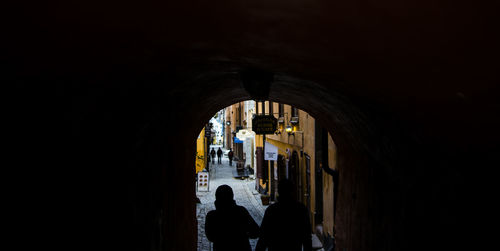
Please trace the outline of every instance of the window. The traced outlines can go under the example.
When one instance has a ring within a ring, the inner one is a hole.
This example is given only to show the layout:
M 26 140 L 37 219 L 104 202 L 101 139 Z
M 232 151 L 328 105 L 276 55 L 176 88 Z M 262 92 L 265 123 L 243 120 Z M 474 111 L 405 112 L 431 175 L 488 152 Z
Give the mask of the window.
M 257 115 L 264 114 L 265 112 L 265 102 L 256 101 L 256 113 Z
M 273 111 L 273 102 L 271 101 L 269 101 L 269 114 L 273 116 L 274 116 Z
M 279 114 L 279 117 L 284 117 L 284 104 L 281 104 L 280 102 L 279 107 L 279 112 L 278 110 Z
M 291 109 L 291 113 L 292 113 L 291 117 L 296 117 L 300 116 L 298 114 L 298 108 L 292 106 Z
M 292 106 L 291 109 L 291 114 L 290 125 L 291 123 L 294 127 L 298 126 L 299 120 L 299 115 L 298 108 Z M 293 128 L 296 129 L 298 128 Z

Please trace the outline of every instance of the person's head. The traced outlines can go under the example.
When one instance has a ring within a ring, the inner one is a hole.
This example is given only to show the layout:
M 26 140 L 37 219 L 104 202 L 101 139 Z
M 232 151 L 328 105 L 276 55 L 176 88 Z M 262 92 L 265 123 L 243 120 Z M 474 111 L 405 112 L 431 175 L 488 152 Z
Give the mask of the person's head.
M 282 180 L 281 180 L 278 185 L 278 193 L 279 197 L 277 198 L 281 201 L 293 200 L 293 191 L 294 187 L 292 182 L 290 180 L 286 179 Z
M 234 196 L 233 191 L 231 187 L 227 185 L 222 185 L 217 188 L 215 195 L 216 197 L 215 205 L 217 209 L 223 208 L 234 204 L 235 203 L 233 198 Z

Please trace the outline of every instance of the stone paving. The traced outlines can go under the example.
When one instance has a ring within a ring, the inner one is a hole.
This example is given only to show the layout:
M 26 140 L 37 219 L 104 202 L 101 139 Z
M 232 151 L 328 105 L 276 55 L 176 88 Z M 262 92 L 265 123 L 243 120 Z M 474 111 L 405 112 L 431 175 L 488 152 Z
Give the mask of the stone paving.
M 229 185 L 233 190 L 235 200 L 237 204 L 246 208 L 257 223 L 260 226 L 265 210 L 267 206 L 262 205 L 259 194 L 255 189 L 255 179 L 250 178 L 242 180 L 233 178 L 233 170 L 235 170 L 235 164 L 233 161 L 233 166 L 229 166 L 229 159 L 224 155 L 222 159 L 222 164 L 210 164 L 211 174 L 208 192 L 204 191 L 197 191 L 197 197 L 200 199 L 201 203 L 197 204 L 198 236 L 198 251 L 211 251 L 211 244 L 206 237 L 204 231 L 205 217 L 208 212 L 215 209 L 214 203 L 215 199 L 215 192 L 218 186 L 225 184 Z M 257 239 L 249 239 L 253 250 L 254 249 L 257 241 Z

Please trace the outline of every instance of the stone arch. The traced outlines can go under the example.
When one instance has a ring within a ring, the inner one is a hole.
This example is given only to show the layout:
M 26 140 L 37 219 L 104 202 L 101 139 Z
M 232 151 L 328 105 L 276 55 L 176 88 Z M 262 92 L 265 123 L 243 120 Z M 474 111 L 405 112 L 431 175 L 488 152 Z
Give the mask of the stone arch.
M 337 217 L 337 230 L 339 243 L 346 246 L 358 235 L 369 236 L 376 232 L 375 222 L 364 215 L 354 216 L 353 209 L 359 207 L 365 209 L 375 207 L 373 198 L 369 199 L 373 194 L 369 192 L 374 186 L 373 176 L 368 175 L 373 167 L 383 165 L 373 163 L 390 156 L 380 156 L 382 151 L 380 146 L 375 144 L 383 135 L 377 133 L 377 125 L 371 123 L 368 117 L 344 96 L 339 92 L 326 89 L 324 85 L 309 81 L 294 78 L 285 74 L 277 74 L 271 86 L 268 100 L 292 105 L 309 113 L 331 133 L 338 149 L 338 166 L 341 174 L 340 179 L 341 189 Z M 189 145 L 189 139 L 194 139 L 211 116 L 221 109 L 235 103 L 250 99 L 249 95 L 242 86 L 237 75 L 233 72 L 204 78 L 198 77 L 180 92 L 184 94 L 183 98 L 192 102 L 185 103 L 186 107 L 181 109 L 184 113 L 182 125 L 184 137 L 176 136 L 176 141 L 185 142 L 187 151 L 182 150 L 173 156 L 184 156 L 185 160 L 176 162 L 173 166 L 194 166 L 190 152 L 194 151 L 194 145 Z M 174 228 L 166 231 L 173 234 L 168 236 L 182 235 L 172 238 L 167 238 L 166 242 L 176 242 L 190 238 L 187 232 L 179 232 Z M 184 191 L 189 191 L 189 172 L 175 176 L 175 186 L 180 185 L 179 180 L 183 180 Z M 349 228 L 353 221 L 363 222 L 363 230 L 359 229 L 353 231 Z M 189 98 L 189 90 L 201 88 L 204 95 L 194 92 Z M 179 213 L 174 213 L 168 221 L 176 221 L 179 217 Z M 354 195 L 361 202 L 354 205 L 351 200 Z M 191 207 L 190 215 L 194 215 L 191 205 L 183 205 L 183 209 Z M 365 238 L 365 246 L 371 245 L 370 238 Z M 169 203 L 178 205 L 177 198 Z M 379 155 L 375 158 L 375 150 Z M 168 201 L 164 207 L 169 207 Z

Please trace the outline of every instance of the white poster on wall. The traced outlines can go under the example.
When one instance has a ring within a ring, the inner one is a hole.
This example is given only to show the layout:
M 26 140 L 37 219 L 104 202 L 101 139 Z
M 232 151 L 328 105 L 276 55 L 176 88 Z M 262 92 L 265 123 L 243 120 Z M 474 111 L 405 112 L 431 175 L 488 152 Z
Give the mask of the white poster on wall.
M 267 142 L 265 142 L 265 149 L 264 156 L 264 160 L 271 160 L 276 161 L 278 157 L 278 147 L 271 144 Z
M 204 171 L 200 171 L 202 172 L 198 172 L 198 174 L 197 187 L 198 191 L 209 191 L 209 173 Z

